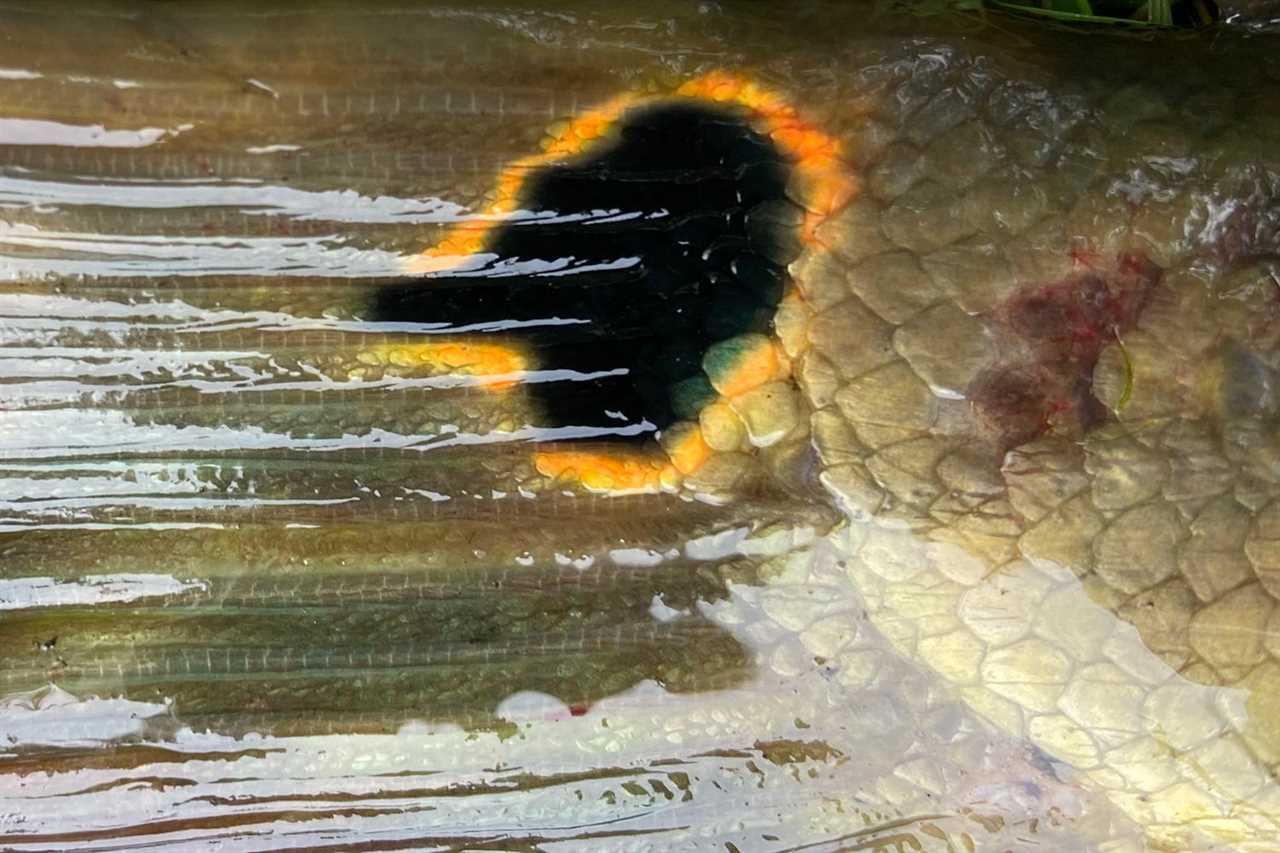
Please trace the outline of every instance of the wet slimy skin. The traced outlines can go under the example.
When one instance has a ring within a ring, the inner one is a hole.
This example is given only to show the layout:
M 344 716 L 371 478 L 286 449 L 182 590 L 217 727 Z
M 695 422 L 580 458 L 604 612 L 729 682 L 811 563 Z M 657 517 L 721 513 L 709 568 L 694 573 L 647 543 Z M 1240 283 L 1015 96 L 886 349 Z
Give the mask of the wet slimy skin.
M 892 306 L 893 266 L 845 293 L 827 258 L 842 245 L 893 240 L 893 204 L 877 225 L 874 201 L 857 199 L 855 170 L 826 145 L 821 157 L 847 170 L 837 202 L 819 192 L 821 214 L 805 213 L 786 198 L 807 149 L 795 140 L 775 148 L 746 124 L 760 112 L 725 113 L 697 101 L 716 89 L 695 81 L 670 105 L 603 109 L 607 121 L 588 120 L 589 154 L 553 142 L 568 166 L 549 155 L 520 183 L 505 173 L 492 214 L 519 218 L 447 240 L 415 263 L 432 269 L 460 245 L 488 255 L 491 268 L 567 257 L 583 285 L 526 278 L 461 288 L 446 275 L 390 291 L 377 302 L 377 319 L 416 320 L 452 313 L 468 324 L 489 319 L 461 300 L 583 321 L 537 343 L 532 358 L 588 374 L 617 372 L 593 394 L 562 400 L 533 388 L 539 410 L 557 426 L 595 425 L 610 417 L 644 425 L 632 437 L 659 440 L 667 459 L 613 448 L 539 450 L 538 473 L 608 494 L 686 487 L 698 492 L 696 476 L 715 456 L 714 443 L 731 453 L 809 441 L 802 410 L 811 411 L 824 482 L 854 519 L 852 534 L 894 550 L 887 576 L 875 557 L 861 557 L 874 620 L 894 641 L 964 685 L 979 711 L 1063 759 L 1090 769 L 1104 788 L 1128 786 L 1135 775 L 1158 774 L 1169 801 L 1146 807 L 1120 795 L 1117 801 L 1159 838 L 1171 824 L 1239 840 L 1272 827 L 1263 800 L 1278 790 L 1265 765 L 1274 746 L 1261 715 L 1275 684 L 1255 682 L 1253 719 L 1230 745 L 1183 753 L 1162 732 L 1179 712 L 1150 706 L 1172 681 L 1221 685 L 1222 675 L 1194 669 L 1158 677 L 1133 669 L 1167 662 L 1173 622 L 1201 620 L 1192 601 L 1158 584 L 1177 570 L 1142 549 L 1173 546 L 1177 535 L 1158 529 L 1171 520 L 1155 508 L 1089 521 L 1093 555 L 1058 561 L 1079 520 L 1027 508 L 1025 490 L 1050 501 L 1080 495 L 1062 451 L 1079 456 L 1091 476 L 1089 441 L 1115 442 L 1134 416 L 1135 370 L 1126 339 L 1142 330 L 1149 309 L 1175 286 L 1140 241 L 1118 240 L 1105 248 L 1078 234 L 1058 248 L 1062 276 L 1046 281 L 1014 277 L 983 311 L 963 307 L 964 295 L 923 286 L 918 309 Z M 1102 632 L 1121 637 L 1107 609 L 1136 626 L 1145 647 L 1073 637 L 1064 652 L 1053 628 L 1036 640 L 1035 608 L 1049 589 L 1051 598 L 1101 610 Z M 1037 589 L 1025 613 L 993 617 L 987 597 Z M 1255 622 L 1272 609 L 1260 586 L 1231 590 Z M 1155 736 L 1113 735 L 1143 715 L 1159 721 Z M 588 221 L 537 228 L 537 217 L 599 217 L 605 228 Z M 719 72 L 707 79 L 731 81 L 728 102 L 749 83 Z M 631 232 L 610 223 L 614 210 L 632 211 Z M 1121 361 L 1119 379 L 1099 367 L 1104 354 Z M 622 273 L 600 265 L 618 257 L 636 260 Z M 725 419 L 736 421 L 737 444 L 721 439 Z M 1211 802 L 1226 802 L 1229 818 L 1193 817 L 1213 814 Z M 852 382 L 815 377 L 813 363 Z M 1111 496 L 1094 484 L 1094 499 L 1105 511 Z M 950 337 L 954 349 L 936 347 L 935 331 Z M 933 236 L 906 232 L 904 248 Z M 738 480 L 713 491 L 729 501 Z M 919 604 L 895 604 L 933 597 L 921 620 Z M 1028 624 L 991 629 L 992 618 Z M 1134 606 L 1159 612 L 1155 627 Z M 1124 477 L 1121 492 L 1145 487 Z M 904 527 L 924 544 L 906 545 Z M 894 255 L 873 252 L 866 265 Z
M 311 843 L 468 844 L 465 834 L 411 835 L 414 821 L 493 826 L 483 844 L 770 849 L 814 844 L 950 849 L 1274 849 L 1277 835 L 1277 383 L 1275 51 L 1189 41 L 1183 75 L 1154 46 L 1022 31 L 900 31 L 854 7 L 780 11 L 656 5 L 653 12 L 343 11 L 342 25 L 285 11 L 215 22 L 196 6 L 179 37 L 138 34 L 138 19 L 106 13 L 59 40 L 14 37 L 0 83 L 4 115 L 43 122 L 41 144 L 8 144 L 4 220 L 5 468 L 3 681 L 21 693 L 5 705 L 4 801 L 28 822 L 2 843 L 31 848 L 168 835 L 289 824 Z M 142 785 L 155 810 L 122 828 L 117 797 Z M 708 179 L 708 199 L 694 198 L 667 167 Z M 590 263 L 556 268 L 570 242 Z M 87 733 L 48 720 L 105 719 Z M 101 148 L 76 149 L 101 124 Z
M 924 132 L 871 168 L 872 199 L 859 200 L 819 234 L 839 257 L 839 265 L 803 257 L 793 272 L 815 314 L 805 335 L 783 336 L 814 414 L 815 445 L 824 462 L 823 480 L 851 514 L 858 555 L 849 565 L 877 623 L 896 644 L 946 675 L 981 712 L 1079 768 L 1149 829 L 1153 845 L 1177 849 L 1218 842 L 1266 850 L 1276 843 L 1276 738 L 1275 600 L 1269 548 L 1273 489 L 1262 484 L 1275 441 L 1267 388 L 1274 352 L 1273 270 L 1258 254 L 1274 254 L 1276 241 L 1249 224 L 1197 238 L 1195 203 L 1213 193 L 1213 178 L 1197 176 L 1161 197 L 1110 203 L 1083 195 L 1040 196 L 1032 204 L 1061 211 L 1017 220 L 1032 181 L 1070 162 L 1070 144 L 1035 167 L 988 135 L 1000 109 L 994 99 L 945 131 Z M 1276 197 L 1264 193 L 1246 218 L 1275 219 Z M 1118 103 L 1100 108 L 1100 123 L 1124 123 Z M 964 144 L 977 144 L 986 163 L 959 154 Z M 1030 169 L 1001 168 L 1008 157 Z

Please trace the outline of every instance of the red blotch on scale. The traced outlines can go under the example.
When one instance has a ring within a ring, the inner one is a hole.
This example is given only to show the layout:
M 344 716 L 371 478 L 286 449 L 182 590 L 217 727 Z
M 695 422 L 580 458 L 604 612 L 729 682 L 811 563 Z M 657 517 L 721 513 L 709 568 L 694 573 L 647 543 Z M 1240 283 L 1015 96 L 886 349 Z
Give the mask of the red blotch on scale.
M 1024 287 L 1004 301 L 989 317 L 990 328 L 1000 348 L 998 363 L 977 377 L 968 395 L 980 420 L 1003 450 L 1011 449 L 1050 432 L 1079 436 L 1102 423 L 1109 416 L 1105 407 L 1093 394 L 1093 371 L 1104 347 L 1135 326 L 1160 279 L 1161 269 L 1139 251 L 1120 254 L 1111 270 L 1093 269 L 1058 281 Z
M 1074 246 L 1068 251 L 1075 267 L 1092 269 L 1101 265 L 1102 256 L 1099 252 L 1087 246 L 1080 245 Z

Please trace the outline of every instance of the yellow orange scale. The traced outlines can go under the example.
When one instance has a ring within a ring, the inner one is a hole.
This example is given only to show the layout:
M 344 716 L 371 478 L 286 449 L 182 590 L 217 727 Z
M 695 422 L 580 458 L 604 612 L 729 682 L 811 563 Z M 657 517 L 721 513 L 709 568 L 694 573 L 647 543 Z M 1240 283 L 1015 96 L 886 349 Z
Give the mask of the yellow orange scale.
M 517 160 L 498 175 L 494 198 L 481 217 L 455 225 L 436 245 L 409 260 L 404 267 L 409 274 L 425 274 L 450 270 L 486 248 L 492 235 L 518 208 L 525 178 L 538 169 L 590 151 L 627 110 L 642 104 L 685 98 L 743 107 L 791 162 L 805 197 L 797 200 L 806 208 L 801 233 L 805 245 L 822 250 L 816 230 L 821 223 L 844 207 L 857 193 L 860 187 L 843 162 L 840 142 L 803 118 L 781 95 L 741 75 L 719 70 L 700 75 L 667 92 L 633 92 L 622 94 L 556 128 L 541 153 Z M 535 453 L 535 468 L 545 476 L 577 482 L 590 490 L 614 493 L 631 493 L 678 488 L 681 478 L 696 472 L 712 454 L 696 424 L 690 424 L 677 441 L 665 443 L 666 459 L 652 453 L 617 451 L 608 452 L 551 450 Z M 789 377 L 789 366 L 776 341 L 769 348 L 752 350 L 716 386 L 723 400 L 733 399 L 765 383 Z M 466 369 L 473 374 L 502 374 L 525 368 L 520 355 L 503 356 L 477 345 L 421 344 L 413 357 L 423 362 L 450 364 L 453 355 L 431 355 L 430 348 L 470 347 Z M 508 380 L 489 384 L 494 391 L 508 388 L 514 383 Z M 804 298 L 793 290 L 786 298 Z
M 424 368 L 432 372 L 446 372 L 474 376 L 478 385 L 489 390 L 506 390 L 518 384 L 518 375 L 530 366 L 524 354 L 512 348 L 499 344 L 464 341 L 439 342 L 382 344 L 363 351 L 359 357 L 372 363 L 408 368 Z

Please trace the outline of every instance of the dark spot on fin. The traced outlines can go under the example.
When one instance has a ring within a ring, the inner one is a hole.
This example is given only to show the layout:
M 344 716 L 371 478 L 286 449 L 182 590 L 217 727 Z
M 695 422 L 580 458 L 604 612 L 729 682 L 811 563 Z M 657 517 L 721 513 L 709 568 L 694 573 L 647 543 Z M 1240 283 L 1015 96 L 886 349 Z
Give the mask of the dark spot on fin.
M 1135 326 L 1161 277 L 1162 270 L 1139 251 L 1121 254 L 1112 270 L 1075 275 L 1061 281 L 1024 287 L 1000 304 L 989 319 L 1001 348 L 998 364 L 981 373 L 967 393 L 976 413 L 1004 451 L 1051 432 L 1079 436 L 1102 424 L 1110 414 L 1093 393 L 1093 372 L 1103 349 Z
M 768 332 L 787 281 L 786 265 L 798 254 L 801 212 L 785 199 L 789 164 L 768 138 L 754 131 L 740 114 L 711 104 L 674 101 L 632 109 L 622 116 L 605 146 L 563 165 L 549 167 L 529 176 L 520 199 L 525 214 L 497 229 L 485 250 L 498 258 L 481 271 L 440 275 L 384 287 L 375 296 L 370 319 L 387 322 L 446 322 L 456 325 L 555 318 L 580 322 L 521 330 L 521 341 L 533 347 L 537 367 L 610 375 L 590 380 L 528 384 L 550 426 L 616 427 L 647 422 L 658 429 L 694 413 L 711 395 L 700 361 L 711 344 L 748 332 Z

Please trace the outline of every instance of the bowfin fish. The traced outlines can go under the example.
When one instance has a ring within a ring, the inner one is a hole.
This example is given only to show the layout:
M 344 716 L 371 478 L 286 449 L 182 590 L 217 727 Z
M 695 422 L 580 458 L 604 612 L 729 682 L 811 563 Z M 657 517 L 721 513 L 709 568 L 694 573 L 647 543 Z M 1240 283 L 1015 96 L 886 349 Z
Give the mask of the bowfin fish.
M 1052 36 L 1031 25 L 945 17 L 904 30 L 851 8 L 815 15 L 707 8 L 591 11 L 349 10 L 342 28 L 268 9 L 252 33 L 184 9 L 144 20 L 102 12 L 49 56 L 18 48 L 0 76 L 3 440 L 2 574 L 3 794 L 27 822 L 4 839 L 17 849 L 122 838 L 207 843 L 226 827 L 297 826 L 306 843 L 515 846 L 922 849 L 1273 849 L 1280 832 L 1275 510 L 1277 174 L 1274 89 L 1247 82 L 1276 72 L 1258 40 L 1183 41 L 1188 75 L 1169 80 L 1167 43 Z M 142 783 L 155 795 L 156 813 L 123 826 L 115 796 Z M 35 13 L 12 13 L 17 37 L 69 23 Z M 34 771 L 47 780 L 47 802 L 23 791 Z

